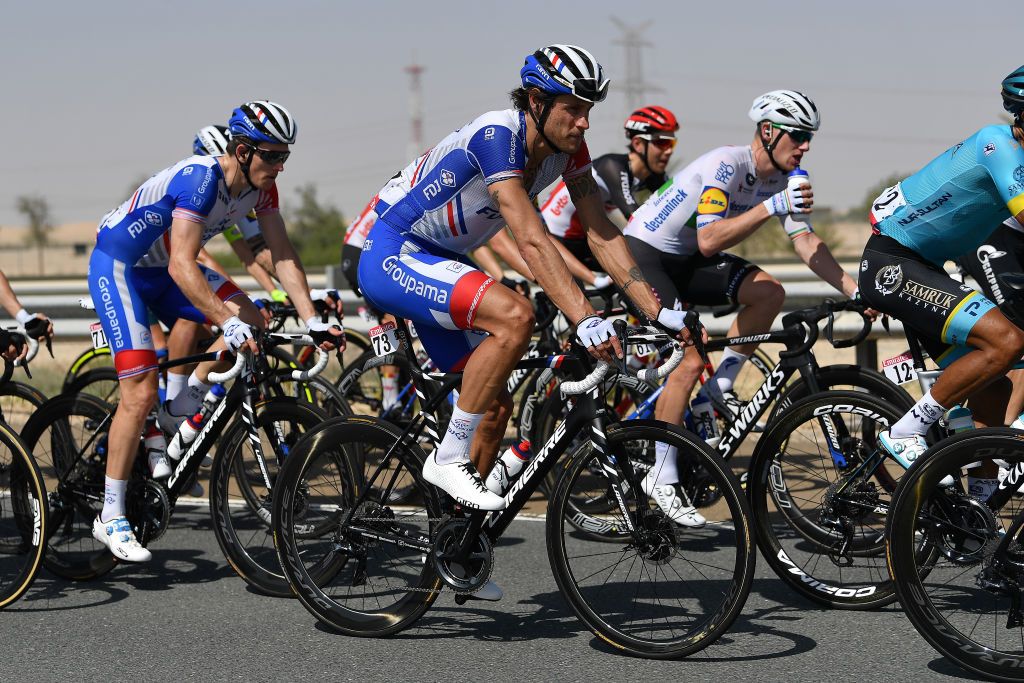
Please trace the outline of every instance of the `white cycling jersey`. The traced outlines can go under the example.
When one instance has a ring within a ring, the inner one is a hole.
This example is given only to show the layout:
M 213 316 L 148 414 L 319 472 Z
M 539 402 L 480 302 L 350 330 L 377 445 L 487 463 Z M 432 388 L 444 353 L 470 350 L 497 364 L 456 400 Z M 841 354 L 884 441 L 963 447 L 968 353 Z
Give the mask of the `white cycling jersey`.
M 678 172 L 634 213 L 623 234 L 640 240 L 665 253 L 688 256 L 698 253 L 697 231 L 719 220 L 742 214 L 784 189 L 788 178 L 780 171 L 763 178 L 757 176 L 752 151 L 749 146 L 722 146 L 702 155 Z M 810 225 L 795 221 L 788 215 L 780 217 L 780 222 L 792 240 L 811 231 Z

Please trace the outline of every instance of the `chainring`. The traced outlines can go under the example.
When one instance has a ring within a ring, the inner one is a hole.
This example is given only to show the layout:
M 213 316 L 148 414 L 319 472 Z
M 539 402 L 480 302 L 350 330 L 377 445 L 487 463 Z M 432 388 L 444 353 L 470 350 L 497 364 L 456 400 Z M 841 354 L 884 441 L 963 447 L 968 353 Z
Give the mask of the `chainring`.
M 477 536 L 469 553 L 467 566 L 454 562 L 454 555 L 471 522 L 466 518 L 457 518 L 441 521 L 435 534 L 430 556 L 435 571 L 444 583 L 453 589 L 459 595 L 471 594 L 481 589 L 489 580 L 494 564 L 493 548 L 489 538 L 483 532 Z
M 160 538 L 167 530 L 172 510 L 172 506 L 167 491 L 163 485 L 153 480 L 140 481 L 134 478 L 129 484 L 126 496 L 126 515 L 140 544 L 144 546 Z

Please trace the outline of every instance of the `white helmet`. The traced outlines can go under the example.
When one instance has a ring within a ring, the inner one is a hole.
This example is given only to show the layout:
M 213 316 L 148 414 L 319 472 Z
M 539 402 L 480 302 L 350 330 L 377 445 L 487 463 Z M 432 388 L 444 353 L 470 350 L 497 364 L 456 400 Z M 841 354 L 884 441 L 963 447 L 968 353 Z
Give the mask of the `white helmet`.
M 797 91 L 789 90 L 776 90 L 763 94 L 755 99 L 748 114 L 749 118 L 756 123 L 768 121 L 786 129 L 799 129 L 813 131 L 819 130 L 820 118 L 817 107 L 809 97 Z
M 199 130 L 194 140 L 193 148 L 194 154 L 203 155 L 220 156 L 225 154 L 230 136 L 230 134 L 226 126 L 216 125 L 210 125 Z

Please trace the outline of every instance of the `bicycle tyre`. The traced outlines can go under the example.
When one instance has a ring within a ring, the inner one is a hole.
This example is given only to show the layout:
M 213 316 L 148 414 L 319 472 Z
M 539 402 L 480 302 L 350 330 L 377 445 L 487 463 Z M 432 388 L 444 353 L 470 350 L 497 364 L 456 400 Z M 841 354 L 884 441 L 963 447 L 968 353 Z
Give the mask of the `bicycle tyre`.
M 389 555 L 388 544 L 377 539 L 362 547 L 362 535 L 353 528 L 361 523 L 380 536 L 393 533 L 408 538 L 431 538 L 442 512 L 436 489 L 421 479 L 423 455 L 418 447 L 395 448 L 401 433 L 388 423 L 372 418 L 355 416 L 327 421 L 299 442 L 282 469 L 275 491 L 273 521 L 274 537 L 281 565 L 295 594 L 310 613 L 339 632 L 352 636 L 379 637 L 394 634 L 412 625 L 433 604 L 443 585 L 421 551 L 396 545 L 394 555 Z M 350 461 L 349 452 L 353 444 L 386 451 L 394 448 L 396 485 L 415 485 L 420 503 L 393 507 L 384 502 L 387 491 L 370 490 L 362 507 L 352 513 L 353 522 L 348 529 L 339 528 L 366 484 L 352 484 L 363 476 Z M 350 468 L 346 480 L 320 481 L 318 459 L 335 457 L 339 451 Z M 334 533 L 304 534 L 304 524 L 324 530 L 326 520 L 333 521 Z M 382 583 L 376 582 L 378 561 L 382 566 L 392 563 Z M 323 511 L 324 519 L 309 521 L 317 511 Z M 393 604 L 384 605 L 382 601 L 393 599 Z M 302 494 L 302 483 L 308 493 Z
M 631 441 L 647 442 L 665 441 L 694 456 L 724 492 L 715 520 L 701 529 L 678 528 L 639 491 L 639 475 L 621 495 L 636 531 L 628 530 L 624 514 L 616 524 L 621 541 L 617 547 L 603 544 L 599 552 L 586 548 L 577 557 L 570 553 L 585 541 L 567 521 L 573 485 L 583 471 L 587 471 L 588 449 L 585 443 L 573 455 L 551 499 L 547 519 L 547 543 L 549 559 L 558 587 L 575 613 L 594 634 L 610 644 L 633 655 L 653 659 L 671 659 L 684 657 L 704 649 L 725 633 L 741 611 L 752 585 L 756 559 L 748 503 L 728 465 L 694 436 L 677 427 L 655 421 L 634 421 L 611 426 L 607 429 L 607 453 L 614 454 Z M 694 606 L 703 615 L 686 623 L 657 628 L 665 637 L 654 637 L 654 618 L 638 613 L 652 597 L 657 606 L 648 604 L 652 613 L 663 612 L 668 616 L 657 588 L 647 590 L 622 586 L 638 561 L 640 577 L 646 572 L 657 587 L 657 574 L 674 575 L 686 585 L 687 566 L 694 567 L 695 581 L 703 581 L 702 586 L 672 593 L 673 611 L 683 619 Z M 703 557 L 692 565 L 685 556 L 714 548 L 713 553 L 734 551 L 734 558 Z M 618 549 L 619 560 L 595 572 L 592 563 L 604 563 Z M 711 579 L 713 563 L 720 561 L 721 578 Z M 635 631 L 649 626 L 652 637 L 639 637 Z M 625 566 L 625 577 L 612 583 L 613 575 Z M 628 459 L 616 458 L 614 466 L 624 478 L 620 463 Z M 637 625 L 612 622 L 634 617 Z M 662 567 L 676 559 L 681 560 L 668 571 Z M 716 537 L 730 539 L 716 545 Z M 591 578 L 596 585 L 580 585 Z M 627 553 L 634 553 L 633 560 L 625 559 Z M 573 563 L 579 560 L 579 572 Z
M 0 387 L 0 405 L 2 405 L 2 418 L 11 428 L 14 432 L 19 433 L 27 421 L 47 399 L 46 395 L 31 385 L 16 381 L 9 381 Z
M 891 404 L 905 413 L 913 407 L 915 402 L 911 395 L 902 387 L 890 381 L 883 374 L 869 368 L 846 364 L 835 364 L 818 368 L 815 374 L 821 391 L 840 390 L 861 390 Z M 770 412 L 767 422 L 771 422 L 778 417 L 782 410 L 813 393 L 805 379 L 798 376 L 795 380 L 786 386 Z
M 51 573 L 68 580 L 81 581 L 94 579 L 112 570 L 117 562 L 106 546 L 92 537 L 92 523 L 102 506 L 104 488 L 106 432 L 114 408 L 96 397 L 86 394 L 62 394 L 48 400 L 28 421 L 22 431 L 22 438 L 35 459 L 46 484 L 49 524 L 44 565 Z M 59 477 L 72 461 L 77 464 L 61 485 Z
M 762 435 L 754 450 L 747 484 L 761 553 L 776 574 L 798 594 L 827 607 L 841 609 L 874 609 L 894 602 L 896 595 L 884 564 L 884 519 L 903 468 L 887 457 L 856 484 L 856 490 L 841 494 L 843 477 L 877 453 L 876 434 L 903 416 L 903 410 L 862 392 L 829 391 L 809 396 L 790 406 Z M 849 530 L 848 549 L 836 548 L 840 534 L 836 525 Z M 836 465 L 832 455 L 837 440 L 846 463 L 845 469 Z M 840 565 L 852 561 L 846 570 Z
M 288 598 L 292 593 L 287 581 L 280 569 L 269 521 L 259 516 L 268 495 L 258 463 L 246 447 L 249 442 L 249 434 L 245 423 L 239 420 L 232 423 L 222 437 L 213 462 L 210 478 L 210 508 L 212 524 L 217 541 L 229 564 L 239 576 L 261 594 Z M 281 459 L 285 458 L 303 433 L 328 419 L 323 411 L 308 403 L 289 398 L 276 398 L 254 406 L 259 431 L 267 437 L 262 438 L 265 463 L 272 483 L 277 476 Z M 276 444 L 276 435 L 271 430 L 280 425 L 289 425 L 290 431 L 283 433 L 284 443 Z
M 78 355 L 71 363 L 62 383 L 62 393 L 67 391 L 72 381 L 82 372 L 84 368 L 90 365 L 100 365 L 113 367 L 113 357 L 108 346 L 101 349 L 89 348 Z
M 47 495 L 41 472 L 24 443 L 13 429 L 5 423 L 0 422 L 0 610 L 17 601 L 32 585 L 42 565 L 48 532 Z
M 938 652 L 970 672 L 996 681 L 1024 681 L 1024 627 L 1008 624 L 1008 608 L 1013 605 L 1010 597 L 981 584 L 986 572 L 992 570 L 992 553 L 1002 540 L 1001 529 L 1024 513 L 1024 499 L 1017 491 L 999 511 L 977 514 L 986 505 L 963 493 L 962 468 L 987 454 L 1007 461 L 1011 468 L 1024 466 L 1024 452 L 1019 431 L 1006 428 L 986 428 L 953 435 L 925 453 L 901 481 L 887 527 L 888 566 L 903 609 L 920 635 Z M 923 560 L 917 549 L 923 536 L 933 546 L 945 549 Z M 939 483 L 947 474 L 955 477 L 953 487 Z M 964 546 L 974 553 L 960 554 Z M 1010 590 L 1019 591 L 1011 582 Z
M 101 400 L 111 404 L 116 404 L 120 397 L 120 387 L 116 369 L 112 366 L 93 368 L 83 371 L 67 384 L 63 393 L 73 394 L 84 393 L 94 396 Z

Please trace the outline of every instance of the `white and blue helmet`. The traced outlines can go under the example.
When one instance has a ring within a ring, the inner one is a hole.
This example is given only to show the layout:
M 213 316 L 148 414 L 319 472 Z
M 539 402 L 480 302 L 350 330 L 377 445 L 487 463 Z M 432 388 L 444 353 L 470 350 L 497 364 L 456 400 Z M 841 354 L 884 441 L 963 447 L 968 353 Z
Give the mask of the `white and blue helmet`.
M 258 142 L 294 144 L 297 133 L 297 123 L 287 109 L 271 101 L 261 100 L 244 103 L 234 110 L 229 120 L 228 127 L 232 137 L 239 136 Z

